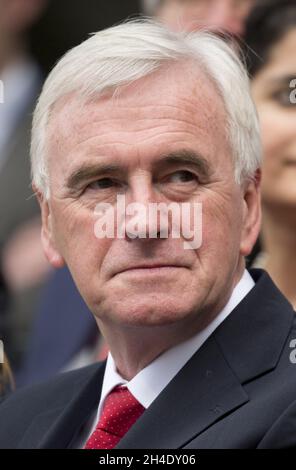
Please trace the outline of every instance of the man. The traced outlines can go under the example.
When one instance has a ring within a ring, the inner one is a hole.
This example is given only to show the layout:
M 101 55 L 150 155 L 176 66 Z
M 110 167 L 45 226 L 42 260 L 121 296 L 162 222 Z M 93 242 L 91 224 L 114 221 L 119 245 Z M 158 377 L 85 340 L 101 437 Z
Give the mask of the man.
M 110 349 L 107 361 L 61 375 L 52 381 L 17 392 L 0 406 L 0 447 L 5 448 L 258 448 L 269 447 L 268 433 L 273 432 L 273 445 L 281 445 L 283 427 L 274 435 L 274 424 L 284 415 L 296 396 L 296 369 L 290 358 L 290 342 L 295 336 L 294 311 L 263 270 L 245 271 L 244 257 L 250 253 L 260 228 L 260 141 L 256 113 L 249 94 L 247 75 L 232 49 L 219 39 L 203 33 L 180 36 L 151 21 L 135 21 L 102 31 L 69 52 L 57 65 L 48 77 L 35 111 L 32 140 L 32 161 L 33 183 L 42 211 L 42 242 L 48 261 L 57 268 L 67 264 Z M 182 209 L 182 228 L 178 235 L 176 209 Z M 156 217 L 151 217 L 156 204 L 159 209 Z M 200 208 L 202 217 L 194 217 Z
M 177 31 L 180 30 L 192 31 L 197 29 L 204 28 L 236 36 L 241 36 L 244 31 L 244 23 L 246 18 L 255 2 L 255 0 L 160 0 L 142 0 L 144 12 L 150 15 L 155 15 L 172 29 Z
M 33 323 L 27 351 L 24 356 L 21 368 L 16 377 L 17 387 L 37 382 L 48 378 L 63 370 L 69 370 L 93 362 L 96 357 L 101 356 L 102 344 L 100 336 L 95 340 L 93 329 L 93 319 L 79 295 L 66 266 L 63 270 L 54 271 L 48 282 L 45 297 L 41 296 L 41 304 L 36 319 Z M 196 0 L 167 0 L 163 1 L 144 0 L 142 6 L 143 13 L 154 15 L 164 23 L 173 29 L 179 29 L 190 30 L 201 27 L 230 34 L 239 34 L 243 29 L 245 18 L 254 2 L 250 0 L 216 0 L 212 1 Z M 67 342 L 62 341 L 70 323 L 72 327 L 67 336 Z M 63 306 L 60 302 L 60 293 L 64 299 Z M 59 325 L 59 337 L 56 331 L 57 321 Z M 46 351 L 43 343 L 47 344 Z

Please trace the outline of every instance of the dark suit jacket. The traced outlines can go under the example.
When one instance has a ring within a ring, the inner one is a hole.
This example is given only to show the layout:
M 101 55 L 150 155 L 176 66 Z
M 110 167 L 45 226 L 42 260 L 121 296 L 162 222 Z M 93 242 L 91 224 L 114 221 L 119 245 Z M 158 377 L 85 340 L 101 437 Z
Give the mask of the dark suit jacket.
M 118 444 L 117 449 L 132 448 L 186 448 L 190 449 L 229 448 L 260 448 L 296 446 L 296 425 L 295 412 L 292 403 L 296 398 L 296 365 L 290 361 L 290 341 L 296 337 L 294 311 L 263 270 L 251 270 L 257 284 L 179 372 Z M 95 409 L 99 402 L 105 362 L 65 374 L 45 384 L 28 388 L 14 394 L 0 406 L 0 448 L 68 448 L 80 427 Z

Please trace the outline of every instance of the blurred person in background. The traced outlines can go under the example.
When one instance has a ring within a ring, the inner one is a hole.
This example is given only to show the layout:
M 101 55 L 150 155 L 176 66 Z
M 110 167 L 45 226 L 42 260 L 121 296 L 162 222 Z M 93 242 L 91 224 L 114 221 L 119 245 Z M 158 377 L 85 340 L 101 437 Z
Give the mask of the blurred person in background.
M 32 311 L 39 285 L 49 271 L 48 265 L 42 252 L 39 238 L 40 226 L 40 219 L 36 202 L 30 187 L 29 149 L 31 117 L 36 98 L 41 88 L 42 76 L 38 66 L 28 52 L 27 32 L 33 23 L 40 17 L 47 0 L 0 0 L 0 78 L 3 84 L 4 101 L 0 106 L 0 268 L 10 295 L 9 306 L 3 328 L 8 351 L 13 365 L 17 364 L 25 346 L 26 331 L 29 327 Z
M 0 360 L 0 402 L 10 393 L 14 390 L 14 380 L 8 360 L 5 354 L 4 353 L 3 361 Z M 0 358 L 1 356 L 1 351 L 0 353 Z
M 41 294 L 36 316 L 33 320 L 27 346 L 22 363 L 15 374 L 16 384 L 18 388 L 45 380 L 64 370 L 71 370 L 94 362 L 98 359 L 101 348 L 101 337 L 95 323 L 93 316 L 78 291 L 67 267 L 58 270 L 54 270 L 50 276 Z
M 142 0 L 143 9 L 146 14 L 157 16 L 163 22 L 172 29 L 176 31 L 180 30 L 191 31 L 202 28 L 206 28 L 215 31 L 224 32 L 236 36 L 241 36 L 244 31 L 244 23 L 246 18 L 255 2 L 255 0 Z
M 5 317 L 7 308 L 8 296 L 7 287 L 2 274 L 0 270 L 0 339 L 5 337 Z
M 252 93 L 258 110 L 261 126 L 264 157 L 262 171 L 262 198 L 263 220 L 260 241 L 261 251 L 253 262 L 253 266 L 265 268 L 279 288 L 296 308 L 296 4 L 295 0 L 262 0 L 250 15 L 246 25 L 245 43 L 248 49 L 246 53 L 248 67 L 252 80 Z

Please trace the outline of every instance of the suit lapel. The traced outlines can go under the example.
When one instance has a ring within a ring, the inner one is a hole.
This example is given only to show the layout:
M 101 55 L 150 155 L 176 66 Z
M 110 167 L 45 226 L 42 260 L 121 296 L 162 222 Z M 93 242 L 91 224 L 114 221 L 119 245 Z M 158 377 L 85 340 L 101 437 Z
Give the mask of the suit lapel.
M 256 282 L 255 286 L 233 311 L 229 317 L 221 324 L 213 334 L 217 341 L 227 361 L 242 383 L 246 382 L 275 368 L 279 360 L 285 342 L 293 325 L 294 313 L 291 305 L 276 287 L 267 273 L 258 269 L 249 270 Z
M 225 360 L 214 338 L 211 337 L 175 377 L 119 443 L 117 449 L 130 448 L 180 448 L 208 427 L 225 415 L 248 401 L 248 397 L 235 375 Z
M 24 435 L 19 445 L 19 448 L 50 448 L 63 449 L 69 447 L 74 436 L 98 405 L 100 397 L 105 367 L 105 362 L 91 368 L 88 378 L 78 381 L 66 391 L 63 390 L 64 396 L 62 405 L 42 413 L 36 417 Z
M 268 275 L 260 270 L 250 270 L 256 285 L 180 371 L 119 443 L 117 448 L 178 448 L 183 447 L 207 428 L 248 401 L 248 397 L 243 387 L 246 381 L 254 380 L 258 375 L 266 373 L 276 367 L 286 340 L 292 326 L 294 314 L 292 308 L 273 283 Z

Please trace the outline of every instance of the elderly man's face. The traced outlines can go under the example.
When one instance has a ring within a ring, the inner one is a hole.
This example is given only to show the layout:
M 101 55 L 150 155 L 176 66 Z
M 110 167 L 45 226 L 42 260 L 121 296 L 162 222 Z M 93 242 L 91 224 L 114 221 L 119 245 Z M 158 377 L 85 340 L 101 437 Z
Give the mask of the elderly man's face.
M 198 313 L 211 311 L 212 315 L 225 304 L 235 283 L 242 272 L 242 256 L 250 251 L 258 231 L 258 191 L 253 184 L 246 194 L 235 184 L 231 151 L 225 130 L 226 118 L 223 104 L 213 85 L 203 72 L 191 64 L 182 64 L 156 73 L 122 89 L 118 95 L 98 99 L 94 102 L 82 105 L 73 95 L 56 104 L 49 126 L 48 144 L 50 187 L 51 195 L 48 203 L 43 200 L 43 242 L 48 259 L 56 266 L 61 266 L 65 260 L 82 295 L 97 318 L 120 325 L 163 325 L 194 318 Z M 184 249 L 184 238 L 174 238 L 97 238 L 94 233 L 94 207 L 101 202 L 115 204 L 118 194 L 125 195 L 126 203 L 139 202 L 146 206 L 152 202 L 202 203 L 203 213 L 202 246 L 196 249 Z

